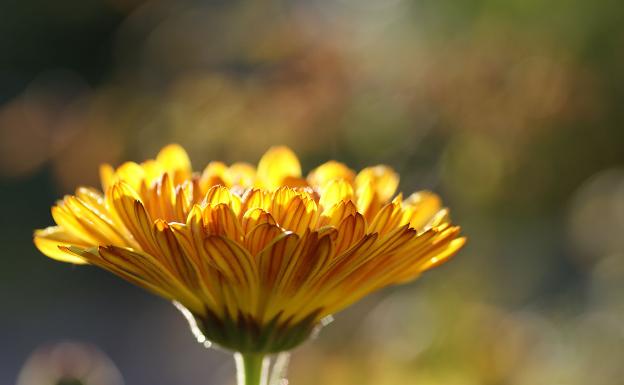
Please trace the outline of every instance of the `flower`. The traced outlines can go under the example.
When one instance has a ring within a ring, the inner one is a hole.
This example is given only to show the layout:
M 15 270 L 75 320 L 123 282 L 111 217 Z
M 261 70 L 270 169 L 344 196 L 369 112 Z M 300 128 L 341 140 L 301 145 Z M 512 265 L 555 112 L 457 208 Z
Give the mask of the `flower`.
M 303 178 L 298 157 L 287 147 L 272 147 L 261 159 L 257 168 L 243 162 L 228 166 L 220 162 L 210 162 L 201 174 L 193 172 L 186 152 L 179 145 L 168 145 L 154 159 L 140 163 L 127 162 L 115 169 L 107 164 L 100 167 L 103 193 L 93 188 L 79 187 L 74 195 L 64 197 L 51 210 L 56 225 L 34 232 L 34 242 L 41 252 L 54 259 L 79 264 L 87 263 L 98 266 L 156 294 L 178 303 L 202 335 L 225 348 L 245 353 L 271 353 L 288 350 L 304 341 L 323 319 L 381 288 L 413 280 L 421 273 L 448 260 L 466 241 L 459 236 L 460 229 L 450 223 L 448 213 L 434 193 L 422 191 L 403 198 L 401 194 L 394 196 L 399 182 L 398 175 L 387 166 L 367 167 L 357 174 L 342 163 L 330 161 L 316 168 Z

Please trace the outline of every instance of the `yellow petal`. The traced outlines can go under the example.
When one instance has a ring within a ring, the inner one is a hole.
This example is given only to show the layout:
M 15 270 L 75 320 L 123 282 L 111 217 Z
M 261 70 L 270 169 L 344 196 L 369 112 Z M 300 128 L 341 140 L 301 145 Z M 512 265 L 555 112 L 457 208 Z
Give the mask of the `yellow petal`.
M 410 195 L 403 204 L 405 221 L 410 224 L 410 227 L 420 230 L 424 228 L 434 217 L 441 210 L 441 200 L 437 195 L 428 191 L 420 191 Z
M 153 231 L 153 222 L 137 194 L 132 188 L 125 183 L 121 182 L 114 185 L 110 190 L 110 201 L 120 225 L 124 226 L 132 235 L 135 241 L 140 245 L 141 249 L 151 254 L 157 253 L 158 251 Z
M 314 279 L 319 272 L 329 263 L 333 252 L 333 247 L 330 237 L 319 237 L 319 234 L 315 232 L 306 232 L 306 234 L 300 238 L 297 246 L 293 253 L 286 258 L 291 260 L 286 264 L 280 273 L 278 287 L 285 295 L 290 296 L 296 295 L 299 288 L 308 280 Z
M 206 238 L 203 245 L 207 255 L 210 259 L 231 282 L 230 285 L 239 285 L 245 290 L 246 294 L 252 294 L 253 290 L 257 290 L 257 270 L 256 265 L 249 253 L 235 242 L 232 241 L 225 237 L 211 235 Z
M 291 257 L 298 244 L 299 236 L 293 233 L 285 232 L 275 238 L 260 252 L 256 256 L 256 260 L 259 277 L 262 283 L 260 287 L 261 296 L 259 300 L 260 313 L 262 317 L 261 322 L 271 318 L 283 311 L 278 304 L 272 312 L 267 308 L 271 302 L 280 302 L 273 293 L 275 288 L 279 281 L 280 274 L 286 269 L 286 265 L 293 259 Z
M 140 164 L 144 173 L 144 184 L 148 187 L 150 187 L 160 179 L 163 174 L 168 171 L 162 166 L 162 164 L 154 160 L 148 160 Z
M 230 166 L 227 172 L 229 177 L 231 185 L 237 185 L 245 188 L 249 188 L 253 186 L 256 178 L 256 171 L 254 167 L 247 163 L 238 162 L 240 163 L 235 163 Z
M 143 182 L 145 177 L 145 172 L 142 166 L 134 162 L 126 162 L 116 169 L 114 182 L 123 181 L 130 185 L 134 190 L 138 190 Z
M 281 185 L 293 188 L 301 189 L 310 187 L 306 179 L 299 177 L 288 176 L 284 178 L 283 179 Z
M 79 217 L 76 217 L 67 207 L 64 201 L 62 201 L 51 209 L 52 216 L 56 224 L 57 224 L 70 234 L 75 237 L 82 240 L 84 243 L 94 245 L 99 244 L 98 234 L 91 233 L 88 228 L 85 228 Z
M 322 217 L 319 223 L 320 226 L 325 226 L 327 225 L 337 227 L 342 221 L 346 217 L 354 214 L 358 212 L 356 205 L 351 201 L 340 201 L 332 207 L 323 211 Z
M 243 244 L 252 256 L 255 256 L 269 244 L 279 236 L 286 233 L 282 229 L 275 225 L 267 222 L 256 225 L 245 237 Z
M 353 200 L 354 194 L 353 188 L 351 184 L 345 180 L 341 179 L 334 179 L 329 182 L 323 187 L 321 189 L 321 196 L 319 202 L 322 207 L 326 210 L 341 202 L 345 202 Z
M 368 231 L 370 233 L 376 232 L 383 235 L 396 228 L 399 226 L 403 216 L 403 213 L 401 209 L 401 205 L 398 203 L 392 202 L 385 205 L 376 215 L 369 226 Z
M 224 186 L 230 186 L 231 184 L 229 178 L 227 174 L 227 167 L 224 163 L 220 162 L 210 162 L 205 168 L 201 175 L 199 183 L 203 191 L 208 191 L 211 187 L 219 185 Z
M 364 218 L 361 214 L 357 213 L 353 215 L 350 215 L 343 219 L 338 228 L 338 235 L 335 242 L 336 254 L 339 254 L 346 250 L 361 239 L 366 234 L 366 222 Z
M 102 164 L 99 169 L 100 178 L 101 184 L 103 191 L 106 191 L 114 182 L 114 181 L 115 175 L 114 177 L 115 171 L 114 169 L 111 165 L 107 164 Z
M 36 230 L 34 234 L 34 242 L 36 246 L 42 253 L 51 258 L 59 261 L 77 264 L 84 264 L 88 263 L 84 259 L 66 251 L 59 249 L 59 247 L 69 247 L 73 246 L 88 247 L 88 245 L 78 238 L 65 231 L 64 229 L 58 226 L 52 226 L 45 229 Z
M 209 234 L 220 235 L 226 236 L 235 241 L 242 241 L 243 233 L 238 219 L 231 207 L 222 203 L 215 206 L 207 206 L 203 212 L 203 219 L 205 227 Z
M 258 164 L 257 175 L 262 187 L 272 190 L 281 186 L 285 178 L 289 177 L 293 177 L 297 178 L 301 176 L 301 167 L 298 159 L 291 149 L 284 146 L 270 148 L 262 157 Z
M 176 300 L 181 303 L 186 307 L 200 314 L 204 311 L 204 306 L 200 300 L 177 278 L 159 261 L 152 255 L 139 251 L 111 246 L 99 247 L 99 254 L 102 260 L 99 264 L 104 268 L 133 283 L 169 300 Z
M 399 184 L 399 177 L 397 173 L 388 166 L 380 165 L 363 169 L 357 176 L 355 180 L 356 190 L 359 192 L 361 188 L 365 188 L 370 183 L 371 186 L 381 203 L 387 202 L 394 194 Z
M 374 215 L 375 204 L 380 205 L 375 201 L 376 195 L 374 189 L 373 183 L 369 181 L 370 182 L 358 185 L 356 193 L 357 196 L 356 200 L 356 204 L 358 211 L 365 215 L 367 218 L 372 219 L 373 213 Z
M 157 155 L 156 160 L 166 171 L 171 172 L 175 177 L 176 172 L 179 172 L 185 176 L 191 175 L 191 163 L 187 153 L 180 145 L 174 144 L 170 144 L 163 148 Z
M 271 207 L 272 199 L 273 194 L 265 190 L 252 188 L 245 193 L 242 198 L 242 212 L 244 213 L 248 211 L 256 208 L 260 208 L 266 211 Z
M 227 187 L 218 185 L 210 188 L 207 193 L 204 202 L 205 204 L 213 206 L 220 204 L 225 204 L 229 205 L 232 201 L 232 195 Z
M 293 231 L 301 235 L 308 229 L 314 227 L 318 220 L 318 213 L 317 204 L 307 192 L 303 191 L 297 191 L 284 187 L 275 191 L 271 208 L 270 213 L 278 224 L 285 229 Z
M 419 254 L 417 258 L 412 258 L 413 261 L 411 266 L 401 267 L 397 273 L 391 279 L 393 283 L 398 284 L 410 281 L 418 277 L 423 272 L 438 266 L 446 262 L 450 259 L 463 247 L 466 242 L 466 238 L 455 238 L 452 236 L 440 243 L 435 247 L 429 247 L 428 250 L 422 250 Z
M 428 270 L 437 266 L 441 265 L 453 256 L 464 246 L 466 242 L 466 238 L 462 237 L 453 240 L 448 243 L 448 245 L 438 252 L 435 256 L 431 257 L 428 261 L 423 267 L 423 271 Z
M 81 225 L 82 229 L 95 239 L 97 244 L 113 244 L 121 246 L 126 246 L 126 242 L 123 235 L 115 226 L 111 218 L 79 198 L 74 196 L 70 196 L 65 199 L 64 206 L 68 215 L 72 215 L 77 222 Z
M 267 212 L 261 208 L 256 207 L 248 210 L 244 213 L 241 223 L 242 231 L 243 229 L 244 234 L 247 234 L 257 226 L 261 224 L 266 223 L 273 225 L 276 225 L 277 223 L 271 215 Z
M 355 177 L 355 172 L 342 163 L 334 161 L 329 161 L 318 167 L 309 173 L 307 178 L 309 183 L 313 186 L 323 187 L 327 183 L 335 179 L 340 179 L 344 180 L 348 183 L 353 184 Z

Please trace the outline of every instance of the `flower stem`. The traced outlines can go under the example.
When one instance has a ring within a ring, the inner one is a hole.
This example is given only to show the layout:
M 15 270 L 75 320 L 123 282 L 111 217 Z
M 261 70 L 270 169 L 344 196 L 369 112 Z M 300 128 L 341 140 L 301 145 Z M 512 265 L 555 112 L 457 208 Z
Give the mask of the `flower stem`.
M 262 354 L 249 354 L 235 353 L 235 358 L 237 373 L 237 381 L 238 385 L 267 385 L 269 366 L 269 358 Z

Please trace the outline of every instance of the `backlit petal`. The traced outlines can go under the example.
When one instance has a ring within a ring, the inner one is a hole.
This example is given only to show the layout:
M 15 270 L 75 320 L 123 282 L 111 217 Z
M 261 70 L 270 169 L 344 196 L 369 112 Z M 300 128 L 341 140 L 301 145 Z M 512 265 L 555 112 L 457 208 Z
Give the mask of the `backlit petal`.
M 297 178 L 301 176 L 301 167 L 298 159 L 294 153 L 289 148 L 282 146 L 277 147 L 273 147 L 264 154 L 258 164 L 257 175 L 262 187 L 269 189 L 275 189 L 282 185 L 282 181 L 288 177 L 293 177 Z
M 334 161 L 329 161 L 318 167 L 309 173 L 307 178 L 309 183 L 312 185 L 321 187 L 333 180 L 343 180 L 349 184 L 353 184 L 355 177 L 355 172 L 342 163 Z
M 63 262 L 67 262 L 77 264 L 83 264 L 88 263 L 84 259 L 59 248 L 59 246 L 64 247 L 76 246 L 83 247 L 89 247 L 82 240 L 70 234 L 60 227 L 58 226 L 52 226 L 45 229 L 35 231 L 34 236 L 34 242 L 37 248 L 44 254 L 49 257 Z

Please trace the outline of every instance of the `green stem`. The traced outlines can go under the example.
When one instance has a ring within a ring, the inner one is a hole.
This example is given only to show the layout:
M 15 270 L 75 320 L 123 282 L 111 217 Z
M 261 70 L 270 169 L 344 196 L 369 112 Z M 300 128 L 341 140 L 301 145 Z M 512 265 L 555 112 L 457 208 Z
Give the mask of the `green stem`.
M 263 354 L 249 354 L 235 353 L 235 357 L 237 373 L 237 381 L 238 385 L 267 385 L 269 366 L 269 358 L 264 356 Z

